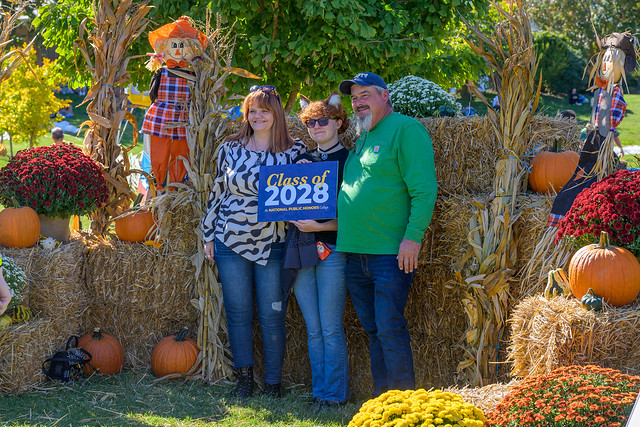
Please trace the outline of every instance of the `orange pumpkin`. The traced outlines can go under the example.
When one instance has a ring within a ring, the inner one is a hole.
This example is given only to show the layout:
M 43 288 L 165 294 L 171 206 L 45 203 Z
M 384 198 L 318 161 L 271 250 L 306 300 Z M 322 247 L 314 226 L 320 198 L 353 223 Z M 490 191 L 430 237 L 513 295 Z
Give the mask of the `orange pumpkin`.
M 637 296 L 640 291 L 640 264 L 634 255 L 626 249 L 610 245 L 608 233 L 602 231 L 599 243 L 588 245 L 578 250 L 571 260 L 569 267 L 569 279 L 572 292 L 576 298 L 580 299 L 591 289 L 605 301 L 614 306 L 619 307 L 631 303 Z
M 562 188 L 569 181 L 578 165 L 579 155 L 573 151 L 562 151 L 560 141 L 556 141 L 553 148 L 549 151 L 544 151 L 537 154 L 531 162 L 531 172 L 529 176 L 529 184 L 532 190 L 539 193 L 546 194 L 558 193 Z
M 115 220 L 115 228 L 116 234 L 120 240 L 131 242 L 142 242 L 153 239 L 155 237 L 149 234 L 150 229 L 155 225 L 155 219 L 152 212 L 146 209 L 141 209 L 120 217 Z
M 164 338 L 154 347 L 151 357 L 151 366 L 153 374 L 158 377 L 163 377 L 170 374 L 179 373 L 186 373 L 192 368 L 196 361 L 200 350 L 197 345 L 196 341 L 191 338 L 185 337 L 188 328 L 184 327 L 176 335 L 172 335 Z
M 101 374 L 113 374 L 118 373 L 122 370 L 124 363 L 124 353 L 123 348 L 119 340 L 110 334 L 102 333 L 97 327 L 92 334 L 86 334 L 79 338 L 78 345 L 88 351 L 93 356 L 90 362 Z M 87 364 L 85 366 L 85 373 L 90 374 L 95 370 Z
M 16 208 L 8 207 L 0 212 L 0 244 L 6 247 L 25 248 L 34 246 L 38 241 L 40 234 L 40 221 L 37 213 L 31 207 L 22 207 Z

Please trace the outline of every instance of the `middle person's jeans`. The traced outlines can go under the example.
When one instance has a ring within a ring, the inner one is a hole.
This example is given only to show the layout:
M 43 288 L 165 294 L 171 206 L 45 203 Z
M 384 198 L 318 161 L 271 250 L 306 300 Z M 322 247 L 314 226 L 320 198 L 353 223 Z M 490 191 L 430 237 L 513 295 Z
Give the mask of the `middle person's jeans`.
M 347 344 L 343 324 L 343 318 L 347 294 L 344 278 L 344 270 L 346 263 L 346 254 L 334 250 L 327 258 L 316 266 L 303 268 L 298 271 L 296 280 L 293 286 L 296 298 L 303 314 L 307 328 L 309 355 L 311 364 L 313 396 L 318 399 L 342 402 L 346 402 L 349 398 L 349 385 Z M 336 247 L 329 245 L 332 250 Z

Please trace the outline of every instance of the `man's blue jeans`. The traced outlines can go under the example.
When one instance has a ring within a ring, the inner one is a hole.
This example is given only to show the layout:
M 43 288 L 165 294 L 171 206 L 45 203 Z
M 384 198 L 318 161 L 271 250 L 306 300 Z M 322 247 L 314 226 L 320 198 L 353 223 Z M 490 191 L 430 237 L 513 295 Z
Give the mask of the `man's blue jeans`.
M 214 254 L 222 286 L 224 307 L 226 312 L 228 334 L 235 368 L 254 366 L 253 356 L 252 325 L 254 309 L 254 286 L 257 312 L 262 335 L 265 371 L 265 382 L 269 384 L 281 384 L 286 342 L 286 334 L 285 323 L 287 300 L 283 293 L 280 278 L 284 248 L 284 243 L 272 244 L 271 251 L 267 264 L 263 266 L 248 260 L 234 252 L 217 239 L 215 241 Z
M 404 315 L 409 290 L 413 277 L 413 273 L 406 274 L 399 269 L 396 255 L 377 255 L 349 253 L 345 273 L 346 284 L 358 317 L 369 337 L 371 368 L 372 377 L 374 382 L 374 397 L 389 389 L 405 390 L 415 388 L 415 380 L 413 360 L 409 333 L 406 327 L 407 321 Z
M 327 258 L 316 266 L 299 269 L 294 286 L 295 295 L 304 317 L 307 328 L 309 355 L 311 364 L 313 396 L 318 399 L 342 402 L 349 400 L 348 354 L 346 338 L 343 325 L 343 319 L 347 293 L 344 281 L 344 271 L 346 260 L 346 254 L 334 250 Z M 329 245 L 333 250 L 334 246 Z

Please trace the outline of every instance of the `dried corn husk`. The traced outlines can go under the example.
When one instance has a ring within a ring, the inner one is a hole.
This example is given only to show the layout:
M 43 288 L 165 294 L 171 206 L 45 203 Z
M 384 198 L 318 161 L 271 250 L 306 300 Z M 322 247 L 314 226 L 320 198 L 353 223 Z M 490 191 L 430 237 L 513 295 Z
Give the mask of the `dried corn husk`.
M 84 122 L 81 127 L 88 126 L 84 139 L 84 152 L 102 166 L 109 191 L 109 196 L 106 206 L 95 211 L 91 216 L 91 226 L 94 233 L 105 235 L 111 219 L 130 206 L 132 200 L 136 198 L 130 188 L 126 178 L 131 173 L 128 152 L 136 145 L 138 133 L 136 119 L 125 107 L 128 95 L 123 91 L 130 78 L 127 68 L 129 62 L 133 57 L 128 55 L 129 49 L 134 40 L 144 31 L 149 22 L 146 16 L 151 8 L 146 1 L 134 4 L 132 0 L 124 1 L 95 1 L 93 5 L 94 17 L 85 19 L 81 24 L 79 37 L 74 44 L 74 48 L 83 56 L 92 75 L 92 85 L 82 103 L 89 102 L 87 110 L 90 120 Z M 119 125 L 125 120 L 133 125 L 133 145 L 128 148 L 122 147 L 118 142 Z M 90 18 L 94 28 L 85 39 L 86 26 Z

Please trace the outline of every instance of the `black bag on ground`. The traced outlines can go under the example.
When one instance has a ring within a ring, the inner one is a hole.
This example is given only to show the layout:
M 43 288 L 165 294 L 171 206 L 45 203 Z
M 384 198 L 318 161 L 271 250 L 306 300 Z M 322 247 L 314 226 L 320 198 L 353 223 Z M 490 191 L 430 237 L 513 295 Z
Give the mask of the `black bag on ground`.
M 66 383 L 76 381 L 81 377 L 84 370 L 84 365 L 87 364 L 93 366 L 89 363 L 92 357 L 90 353 L 83 349 L 78 347 L 78 336 L 71 336 L 68 340 L 64 349 L 55 353 L 53 357 L 49 358 L 43 362 L 42 368 L 43 372 L 48 379 Z

